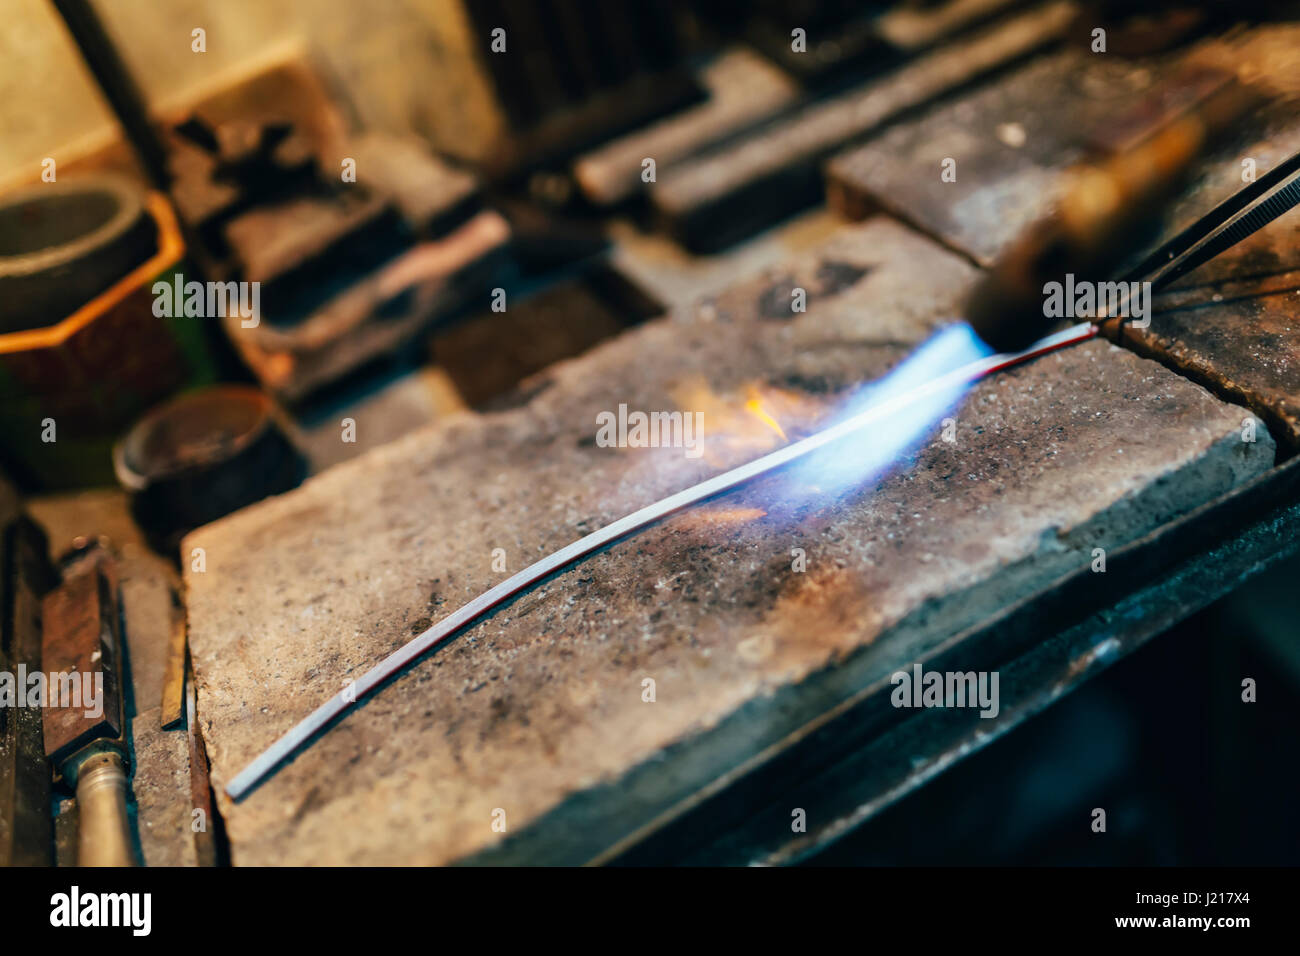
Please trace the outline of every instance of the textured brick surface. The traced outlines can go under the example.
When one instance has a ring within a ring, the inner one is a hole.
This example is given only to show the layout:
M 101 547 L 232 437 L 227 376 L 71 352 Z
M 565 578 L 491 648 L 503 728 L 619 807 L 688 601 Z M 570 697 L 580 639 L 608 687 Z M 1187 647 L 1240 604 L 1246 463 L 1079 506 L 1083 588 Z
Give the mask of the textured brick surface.
M 598 205 L 612 205 L 630 198 L 645 187 L 641 179 L 643 159 L 652 157 L 656 163 L 656 174 L 681 160 L 779 112 L 794 101 L 798 94 L 798 84 L 769 62 L 743 47 L 724 52 L 702 70 L 701 80 L 708 92 L 708 100 L 604 144 L 574 162 L 574 176 L 588 199 Z
M 613 794 L 628 831 L 643 822 L 688 772 L 671 761 L 672 744 L 717 737 L 726 756 L 714 775 L 756 752 L 783 731 L 777 705 L 818 685 L 826 695 L 849 658 L 887 674 L 971 622 L 1090 560 L 1093 546 L 1117 546 L 1271 465 L 1271 442 L 1241 443 L 1241 413 L 1157 365 L 1096 341 L 983 383 L 958 412 L 955 444 L 930 439 L 889 477 L 835 496 L 816 490 L 816 476 L 779 474 L 674 517 L 550 579 L 411 668 L 240 804 L 221 798 L 235 863 L 432 863 L 464 858 L 497 842 L 492 812 L 503 809 L 510 832 L 642 764 L 659 762 L 650 787 Z M 530 403 L 498 414 L 462 414 L 327 471 L 295 491 L 201 529 L 183 544 L 206 549 L 207 572 L 187 574 L 190 638 L 215 783 L 223 783 L 291 725 L 385 654 L 504 576 L 492 568 L 492 549 L 504 548 L 509 572 L 624 513 L 773 447 L 778 440 L 743 410 L 754 390 L 794 436 L 825 420 L 850 385 L 878 377 L 954 311 L 974 273 L 963 261 L 894 223 L 876 222 L 843 231 L 817 253 L 740 285 L 693 312 L 646 324 L 546 374 Z M 596 448 L 595 415 L 623 403 L 641 409 L 705 409 L 705 455 L 688 460 L 679 449 Z M 739 725 L 726 719 L 743 705 L 767 716 Z M 789 312 L 794 287 L 809 291 L 808 312 Z M 807 571 L 791 571 L 793 548 L 806 550 Z M 642 701 L 644 679 L 656 681 L 656 702 Z

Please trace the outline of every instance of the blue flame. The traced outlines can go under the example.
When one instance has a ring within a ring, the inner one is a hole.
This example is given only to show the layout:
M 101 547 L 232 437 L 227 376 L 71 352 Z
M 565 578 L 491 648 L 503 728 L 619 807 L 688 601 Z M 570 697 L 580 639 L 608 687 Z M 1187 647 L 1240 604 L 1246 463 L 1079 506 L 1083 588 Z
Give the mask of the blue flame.
M 836 493 L 872 480 L 894 465 L 902 455 L 916 446 L 955 407 L 970 388 L 970 383 L 960 383 L 917 399 L 861 433 L 836 442 L 793 465 L 791 473 L 796 480 L 825 492 Z M 994 354 L 966 323 L 957 323 L 941 329 L 881 379 L 857 390 L 827 427 L 831 427 L 876 405 L 925 385 L 940 376 Z

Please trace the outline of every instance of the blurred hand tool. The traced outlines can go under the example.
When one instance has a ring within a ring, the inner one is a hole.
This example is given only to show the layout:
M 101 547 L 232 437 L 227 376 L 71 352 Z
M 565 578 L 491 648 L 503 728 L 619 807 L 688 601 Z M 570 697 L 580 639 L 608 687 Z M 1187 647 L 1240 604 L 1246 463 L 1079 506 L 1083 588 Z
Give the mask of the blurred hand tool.
M 127 810 L 127 754 L 123 700 L 122 660 L 123 638 L 115 561 L 103 543 L 93 541 L 64 559 L 64 582 L 44 597 L 42 608 L 44 630 L 42 666 L 49 677 L 44 713 L 44 748 L 58 776 L 75 788 L 78 813 L 78 864 L 82 866 L 131 866 L 137 863 Z
M 1113 279 L 1159 238 L 1164 214 L 1204 159 L 1233 148 L 1234 134 L 1255 116 L 1291 114 L 1300 98 L 1300 56 L 1288 31 L 1247 29 L 1205 42 L 1187 55 L 1178 71 L 1130 110 L 1094 133 L 1094 148 L 1105 157 L 1075 168 L 1054 211 L 1025 232 L 978 284 L 967 306 L 967 319 L 985 341 L 996 349 L 1015 349 L 1041 335 L 1045 327 L 1044 286 L 1050 282 L 1094 283 Z M 1245 188 L 1136 269 L 1128 270 L 1127 282 L 1146 279 L 1155 287 L 1166 284 L 1266 224 L 1294 204 L 1296 190 L 1284 186 L 1288 170 L 1280 167 Z M 1178 271 L 1170 271 L 1170 255 L 1194 254 Z M 1237 216 L 1242 209 L 1258 203 L 1259 211 Z

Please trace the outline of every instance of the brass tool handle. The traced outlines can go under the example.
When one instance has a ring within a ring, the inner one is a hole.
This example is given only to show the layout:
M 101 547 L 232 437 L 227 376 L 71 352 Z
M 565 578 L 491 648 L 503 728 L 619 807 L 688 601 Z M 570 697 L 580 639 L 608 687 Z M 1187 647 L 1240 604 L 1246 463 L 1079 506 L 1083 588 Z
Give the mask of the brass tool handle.
M 126 791 L 127 787 L 126 767 L 122 755 L 114 751 L 105 751 L 87 758 L 77 771 L 76 798 L 78 809 L 78 866 L 107 867 L 135 866 L 136 862 L 128 820 Z

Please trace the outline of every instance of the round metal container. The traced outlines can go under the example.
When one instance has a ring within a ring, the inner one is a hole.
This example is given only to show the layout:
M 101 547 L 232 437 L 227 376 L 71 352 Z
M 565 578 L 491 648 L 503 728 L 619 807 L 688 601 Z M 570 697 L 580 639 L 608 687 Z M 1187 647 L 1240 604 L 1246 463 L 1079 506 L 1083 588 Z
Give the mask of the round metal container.
M 113 175 L 99 175 L 56 183 L 41 184 L 14 191 L 0 198 L 0 333 L 37 328 L 60 321 L 149 259 L 157 249 L 157 229 L 147 210 L 143 191 L 129 180 Z
M 134 425 L 114 450 L 114 468 L 120 483 L 132 494 L 132 512 L 156 549 L 173 553 L 186 532 L 271 495 L 289 491 L 305 477 L 306 463 L 276 423 L 271 402 L 260 390 L 246 386 L 224 385 L 184 394 L 153 409 Z

